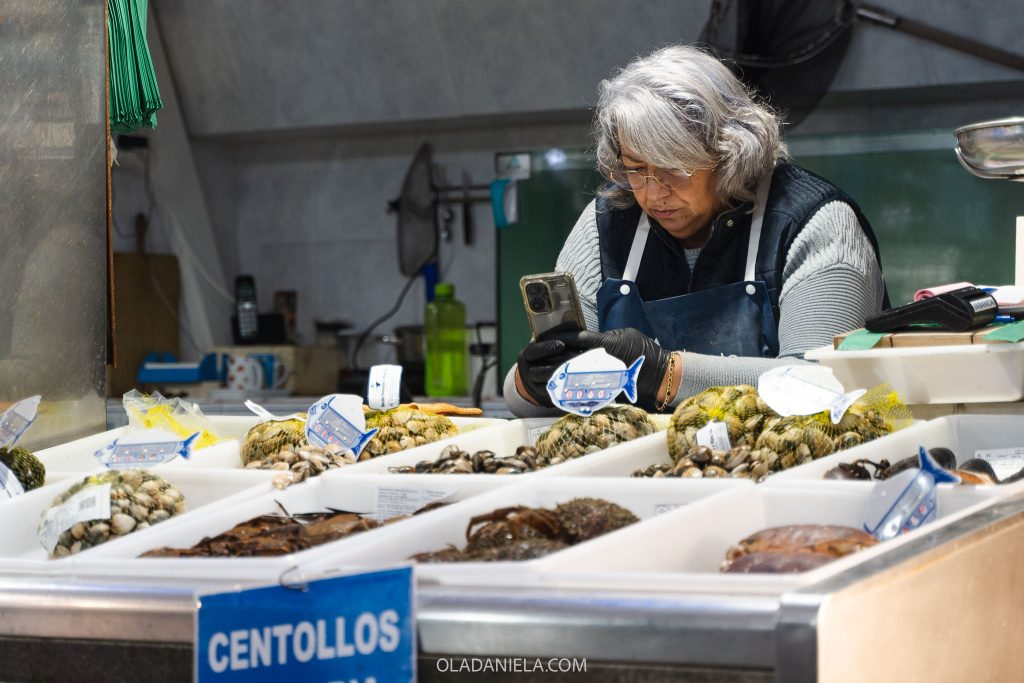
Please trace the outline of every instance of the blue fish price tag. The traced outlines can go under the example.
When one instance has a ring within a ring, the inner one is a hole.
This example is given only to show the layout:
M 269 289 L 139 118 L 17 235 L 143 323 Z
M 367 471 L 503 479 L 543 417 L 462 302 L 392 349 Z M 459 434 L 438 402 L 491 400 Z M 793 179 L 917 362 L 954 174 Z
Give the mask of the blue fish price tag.
M 865 511 L 863 529 L 881 541 L 892 539 L 899 535 L 913 530 L 933 520 L 937 515 L 937 483 L 957 483 L 961 481 L 958 476 L 941 468 L 923 446 L 919 448 L 920 469 L 908 470 L 875 485 Z
M 628 369 L 622 361 L 610 355 L 602 347 L 586 352 L 567 361 L 554 372 L 547 385 L 548 392 L 554 405 L 567 412 L 586 417 L 612 403 L 623 392 L 630 402 L 636 403 L 636 381 L 645 357 L 641 355 Z
M 0 500 L 4 497 L 8 498 L 12 498 L 25 493 L 24 488 L 13 472 L 0 462 Z
M 307 414 L 305 432 L 307 439 L 311 445 L 321 448 L 334 444 L 357 455 L 377 432 L 376 428 L 365 432 L 365 417 L 363 413 L 361 397 L 353 395 L 335 394 L 323 397 L 311 406 Z
M 103 448 L 95 452 L 95 457 L 106 467 L 110 469 L 140 468 L 162 464 L 180 456 L 187 459 L 191 456 L 193 444 L 200 434 L 200 431 L 183 440 L 172 432 L 155 429 L 149 429 L 130 433 L 118 438 Z
M 34 422 L 41 399 L 40 395 L 36 395 L 17 402 L 0 415 L 0 447 L 7 448 L 13 447 Z
M 298 587 L 275 586 L 197 596 L 195 680 L 201 683 L 216 681 L 262 682 L 301 681 L 388 683 L 415 681 L 416 642 L 412 567 L 403 567 L 318 580 Z

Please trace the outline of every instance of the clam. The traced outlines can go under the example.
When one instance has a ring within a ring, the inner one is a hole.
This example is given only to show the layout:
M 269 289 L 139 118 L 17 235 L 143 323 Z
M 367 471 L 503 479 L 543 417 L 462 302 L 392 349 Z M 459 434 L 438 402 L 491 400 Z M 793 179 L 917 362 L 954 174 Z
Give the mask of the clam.
M 135 518 L 127 514 L 122 513 L 112 516 L 110 525 L 112 532 L 118 535 L 123 535 L 132 531 L 136 526 L 137 522 Z
M 158 475 L 142 470 L 113 470 L 87 477 L 64 492 L 53 501 L 53 506 L 60 506 L 74 495 L 92 488 L 99 492 L 99 487 L 109 485 L 110 496 L 109 517 L 76 523 L 61 533 L 50 557 L 62 557 L 80 552 L 105 542 L 113 536 L 123 535 L 148 526 L 151 515 L 170 516 L 184 511 L 185 505 L 183 496 L 169 483 Z

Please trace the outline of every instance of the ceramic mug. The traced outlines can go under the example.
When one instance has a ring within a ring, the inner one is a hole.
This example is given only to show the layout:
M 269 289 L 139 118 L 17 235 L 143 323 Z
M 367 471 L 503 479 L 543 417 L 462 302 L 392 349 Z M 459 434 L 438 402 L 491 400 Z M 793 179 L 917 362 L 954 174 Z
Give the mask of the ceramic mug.
M 237 356 L 227 355 L 225 359 L 225 383 L 227 388 L 238 391 L 255 391 L 261 389 L 264 381 L 263 368 L 259 360 L 249 356 Z
M 261 353 L 257 354 L 250 354 L 250 358 L 257 360 L 260 364 L 262 371 L 262 388 L 267 389 L 283 389 L 289 378 L 289 370 L 281 357 L 275 354 L 269 353 Z

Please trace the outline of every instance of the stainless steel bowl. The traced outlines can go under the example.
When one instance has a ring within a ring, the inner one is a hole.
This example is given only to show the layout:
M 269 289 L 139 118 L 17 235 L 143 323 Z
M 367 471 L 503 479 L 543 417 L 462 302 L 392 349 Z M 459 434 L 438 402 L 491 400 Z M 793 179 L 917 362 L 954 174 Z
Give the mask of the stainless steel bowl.
M 1014 117 L 963 126 L 955 131 L 957 141 L 956 152 L 961 164 L 971 173 L 979 177 L 1017 180 L 1024 181 L 1024 117 Z

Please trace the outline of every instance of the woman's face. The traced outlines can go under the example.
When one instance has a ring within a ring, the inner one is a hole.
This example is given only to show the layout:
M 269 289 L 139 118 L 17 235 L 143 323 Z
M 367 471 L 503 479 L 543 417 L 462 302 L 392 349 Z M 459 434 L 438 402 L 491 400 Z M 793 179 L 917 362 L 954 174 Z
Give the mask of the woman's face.
M 688 176 L 678 171 L 671 171 L 655 167 L 638 158 L 623 148 L 620 158 L 626 171 L 656 177 L 660 182 L 648 177 L 641 188 L 632 190 L 638 203 L 645 212 L 675 238 L 682 241 L 686 247 L 693 248 L 704 245 L 710 231 L 710 222 L 720 211 L 714 190 L 714 169 L 697 169 Z

